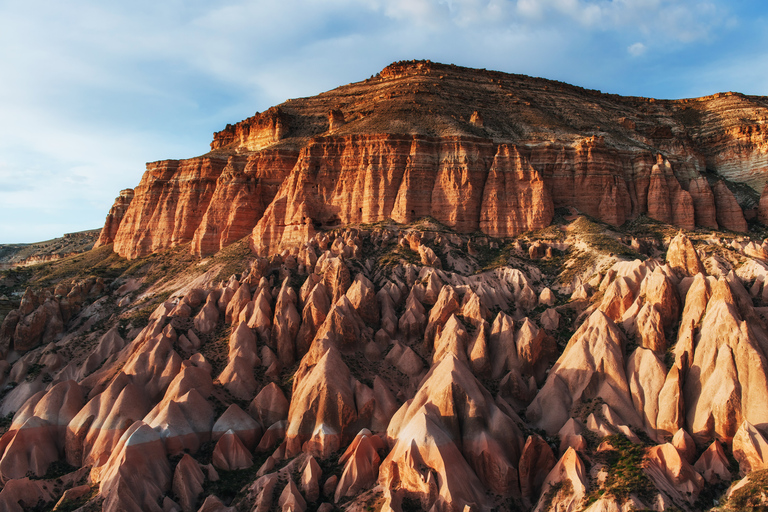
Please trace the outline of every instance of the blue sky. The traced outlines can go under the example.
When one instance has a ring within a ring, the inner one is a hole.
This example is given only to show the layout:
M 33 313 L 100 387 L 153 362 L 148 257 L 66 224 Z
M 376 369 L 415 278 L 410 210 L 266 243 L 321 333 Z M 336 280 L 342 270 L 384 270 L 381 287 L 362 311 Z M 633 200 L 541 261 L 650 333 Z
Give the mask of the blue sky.
M 0 243 L 42 241 L 70 232 L 99 227 L 119 190 L 138 185 L 146 161 L 197 156 L 207 151 L 213 132 L 292 97 L 308 96 L 371 76 L 394 60 L 422 59 L 545 77 L 613 93 L 669 98 L 693 97 L 729 90 L 768 96 L 768 3 L 760 0 L 342 0 L 222 1 L 184 0 L 148 1 L 72 0 L 66 1 L 0 0 Z

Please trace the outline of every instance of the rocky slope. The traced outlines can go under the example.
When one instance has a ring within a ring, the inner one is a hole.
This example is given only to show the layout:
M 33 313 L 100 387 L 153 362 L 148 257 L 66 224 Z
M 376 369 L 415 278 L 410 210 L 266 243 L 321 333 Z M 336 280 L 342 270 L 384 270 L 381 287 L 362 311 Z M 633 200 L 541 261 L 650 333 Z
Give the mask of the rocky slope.
M 30 272 L 20 307 L 9 314 L 0 329 L 2 393 L 0 411 L 6 422 L 0 442 L 0 507 L 11 511 L 44 507 L 91 510 L 503 510 L 703 510 L 757 503 L 764 486 L 768 380 L 767 274 L 768 244 L 713 231 L 681 232 L 644 217 L 619 231 L 558 209 L 553 226 L 510 239 L 463 234 L 427 218 L 408 225 L 394 223 L 323 231 L 306 240 L 295 254 L 251 256 L 248 237 L 196 264 L 189 252 L 193 242 L 131 262 L 112 254 L 110 245 Z
M 5 269 L 17 266 L 27 266 L 52 261 L 90 250 L 96 245 L 103 230 L 94 229 L 80 232 L 66 234 L 60 238 L 29 244 L 0 244 L 0 269 Z
M 355 223 L 376 223 L 390 218 L 404 224 L 427 215 L 460 232 L 480 231 L 491 236 L 512 236 L 550 224 L 554 208 L 569 206 L 617 227 L 643 214 L 688 229 L 698 226 L 745 232 L 746 220 L 758 217 L 757 200 L 766 182 L 768 101 L 729 92 L 702 98 L 669 101 L 611 95 L 537 78 L 423 62 L 394 63 L 372 78 L 308 98 L 291 100 L 215 133 L 210 153 L 195 159 L 150 163 L 122 222 L 117 211 L 108 217 L 103 243 L 114 239 L 116 252 L 125 257 L 134 258 L 191 241 L 194 254 L 207 255 L 252 231 L 254 250 L 264 255 L 279 252 L 323 230 Z

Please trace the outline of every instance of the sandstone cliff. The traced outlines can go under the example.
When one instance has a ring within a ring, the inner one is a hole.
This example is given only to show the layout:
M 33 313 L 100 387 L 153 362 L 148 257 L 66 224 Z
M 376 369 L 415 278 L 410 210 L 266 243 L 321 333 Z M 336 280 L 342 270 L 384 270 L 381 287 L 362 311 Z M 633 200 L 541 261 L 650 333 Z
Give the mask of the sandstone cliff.
M 114 242 L 116 234 L 128 208 L 134 196 L 134 189 L 125 189 L 120 191 L 119 195 L 116 199 L 107 216 L 104 226 L 101 231 L 99 237 L 94 246 L 99 247 Z
M 744 231 L 746 226 L 738 200 L 721 185 L 711 187 L 703 173 L 710 170 L 735 183 L 747 184 L 760 193 L 765 183 L 766 147 L 763 121 L 768 115 L 765 98 L 729 93 L 694 99 L 668 101 L 610 95 L 542 79 L 426 62 L 397 62 L 370 79 L 308 98 L 291 100 L 215 133 L 210 154 L 187 160 L 150 163 L 121 222 L 123 203 L 107 218 L 101 244 L 114 240 L 116 253 L 131 258 L 194 240 L 192 251 L 199 255 L 207 255 L 253 231 L 253 247 L 269 251 L 327 227 L 392 219 L 404 223 L 428 215 L 461 232 L 479 230 L 498 236 L 510 236 L 549 222 L 551 208 L 569 207 L 616 226 L 642 215 L 688 229 L 696 226 Z M 484 199 L 518 207 L 511 208 L 483 204 Z M 507 164 L 520 167 L 511 173 L 498 167 Z M 519 155 L 507 159 L 505 147 Z

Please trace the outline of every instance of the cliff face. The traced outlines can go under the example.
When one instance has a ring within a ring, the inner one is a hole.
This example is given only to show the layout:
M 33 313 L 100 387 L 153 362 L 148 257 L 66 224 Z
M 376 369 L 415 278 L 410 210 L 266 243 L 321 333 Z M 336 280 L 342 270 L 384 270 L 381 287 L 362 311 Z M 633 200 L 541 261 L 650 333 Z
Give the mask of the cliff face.
M 99 243 L 115 242 L 115 250 L 129 259 L 191 240 L 194 254 L 208 255 L 253 231 L 253 246 L 262 252 L 288 246 L 320 229 L 354 223 L 371 223 L 390 218 L 403 224 L 428 215 L 461 232 L 479 231 L 505 237 L 548 224 L 554 208 L 567 206 L 616 226 L 643 214 L 689 230 L 696 226 L 744 231 L 746 227 L 741 207 L 723 184 L 715 194 L 704 172 L 763 191 L 768 160 L 768 104 L 764 98 L 729 93 L 694 99 L 669 101 L 609 95 L 543 79 L 422 62 L 395 63 L 375 77 L 312 97 L 292 100 L 215 133 L 209 154 L 195 159 L 150 163 L 130 207 L 123 198 L 112 208 Z
M 488 141 L 458 138 L 444 139 L 388 135 L 373 137 L 320 138 L 313 141 L 301 153 L 298 163 L 253 231 L 253 246 L 260 254 L 270 254 L 297 245 L 314 235 L 316 231 L 350 224 L 373 223 L 390 218 L 401 223 L 408 223 L 427 215 L 461 232 L 483 231 L 494 236 L 513 236 L 522 232 L 547 226 L 552 220 L 553 204 L 547 188 L 539 175 L 514 147 L 496 146 Z
M 148 254 L 154 251 L 191 241 L 198 227 L 214 193 L 217 181 L 227 162 L 220 158 L 201 157 L 187 160 L 168 160 L 147 164 L 147 170 L 135 190 L 135 195 L 114 237 L 114 251 L 124 257 L 134 258 Z
M 123 219 L 134 196 L 134 189 L 125 189 L 120 191 L 119 195 L 116 199 L 107 216 L 104 226 L 101 231 L 98 239 L 94 246 L 96 248 L 114 242 L 116 234 Z

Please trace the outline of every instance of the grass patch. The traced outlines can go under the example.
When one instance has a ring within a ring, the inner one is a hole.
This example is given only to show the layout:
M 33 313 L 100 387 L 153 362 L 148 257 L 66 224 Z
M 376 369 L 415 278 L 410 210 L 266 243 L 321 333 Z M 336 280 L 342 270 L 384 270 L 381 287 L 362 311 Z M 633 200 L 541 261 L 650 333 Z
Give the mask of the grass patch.
M 761 512 L 768 511 L 768 498 L 768 470 L 762 470 L 753 472 L 749 474 L 749 483 L 741 488 L 732 493 L 731 497 L 726 501 L 725 506 L 727 510 L 733 510 L 749 512 Z
M 379 267 L 389 268 L 398 266 L 404 261 L 411 264 L 421 264 L 421 259 L 419 254 L 407 247 L 401 246 L 395 243 L 393 247 L 379 256 L 377 262 Z
M 602 487 L 593 489 L 588 496 L 585 507 L 605 496 L 612 496 L 623 504 L 633 495 L 645 502 L 650 503 L 658 492 L 643 470 L 646 447 L 632 443 L 625 436 L 617 434 L 605 438 L 614 449 L 601 452 L 594 454 L 595 462 L 604 464 L 607 471 L 607 477 Z

